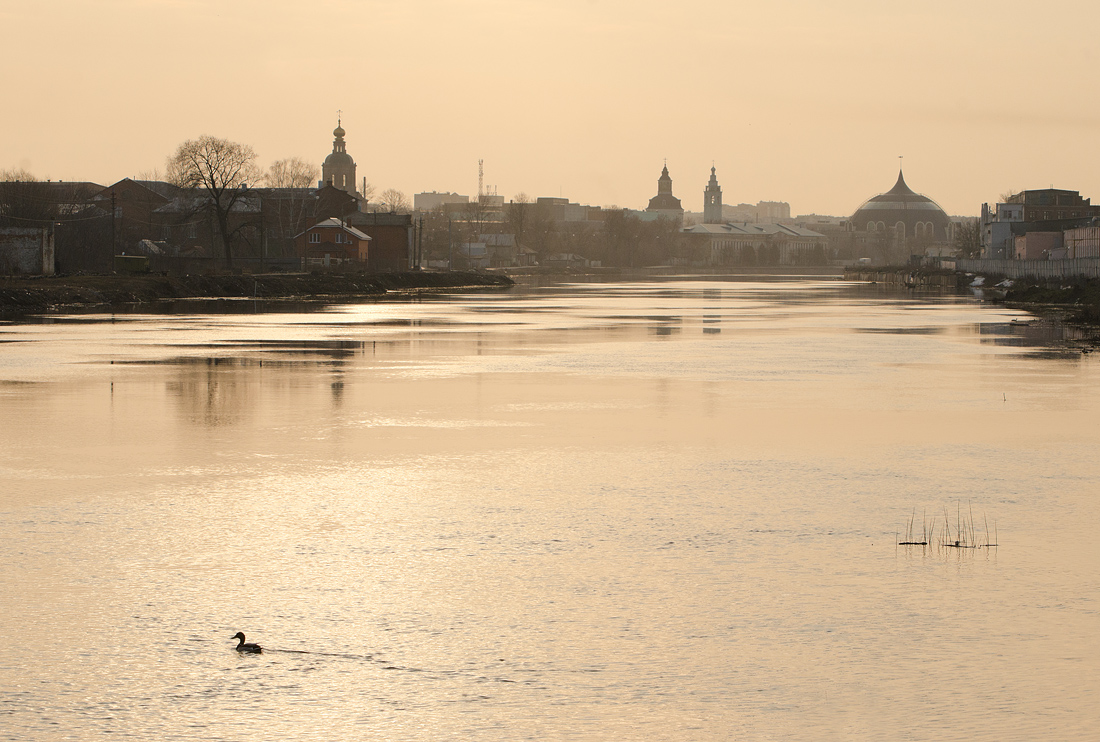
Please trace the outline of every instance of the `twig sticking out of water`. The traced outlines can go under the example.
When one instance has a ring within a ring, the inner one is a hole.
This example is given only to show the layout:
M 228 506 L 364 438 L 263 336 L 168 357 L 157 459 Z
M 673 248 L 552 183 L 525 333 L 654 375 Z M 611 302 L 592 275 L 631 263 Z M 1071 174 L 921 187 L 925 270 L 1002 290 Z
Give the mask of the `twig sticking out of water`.
M 995 520 L 993 539 L 990 539 L 988 519 L 983 513 L 985 535 L 984 542 L 979 539 L 972 504 L 968 500 L 968 515 L 963 517 L 961 509 L 961 502 L 957 503 L 955 523 L 951 522 L 949 511 L 945 505 L 943 509 L 943 522 L 937 539 L 935 519 L 930 520 L 925 512 L 923 516 L 921 537 L 915 534 L 915 508 L 907 522 L 904 540 L 897 541 L 897 545 L 933 547 L 940 549 L 950 548 L 965 549 L 993 548 L 998 546 L 997 525 Z

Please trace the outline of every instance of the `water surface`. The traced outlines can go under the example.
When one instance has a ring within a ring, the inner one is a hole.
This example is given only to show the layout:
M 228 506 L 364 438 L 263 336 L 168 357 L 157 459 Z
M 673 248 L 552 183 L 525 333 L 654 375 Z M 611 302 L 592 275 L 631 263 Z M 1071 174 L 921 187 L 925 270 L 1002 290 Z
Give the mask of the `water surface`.
M 337 306 L 306 312 L 72 315 L 0 327 L 0 738 L 512 740 L 927 740 L 1094 739 L 1099 722 L 1097 502 L 1100 366 L 1058 327 L 965 297 L 919 297 L 818 280 L 680 280 L 562 285 Z M 908 518 L 942 520 L 945 508 L 952 519 L 969 511 L 1000 546 L 969 550 L 895 546 Z M 228 638 L 239 629 L 274 652 L 239 657 Z

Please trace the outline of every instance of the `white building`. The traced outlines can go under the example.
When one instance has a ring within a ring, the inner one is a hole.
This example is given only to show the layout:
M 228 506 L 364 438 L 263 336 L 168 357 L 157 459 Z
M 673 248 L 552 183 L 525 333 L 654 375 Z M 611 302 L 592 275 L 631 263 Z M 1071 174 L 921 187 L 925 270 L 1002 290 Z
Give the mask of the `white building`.
M 990 209 L 989 204 L 982 204 L 981 221 L 981 235 L 982 257 L 989 259 L 1003 259 L 1013 257 L 1015 250 L 1015 240 L 1012 229 L 1012 224 L 1024 222 L 1024 205 L 1013 203 L 997 203 L 994 208 Z
M 433 191 L 414 194 L 414 208 L 419 211 L 431 211 L 441 207 L 446 204 L 468 204 L 470 200 L 468 196 L 447 192 L 440 193 L 440 192 Z

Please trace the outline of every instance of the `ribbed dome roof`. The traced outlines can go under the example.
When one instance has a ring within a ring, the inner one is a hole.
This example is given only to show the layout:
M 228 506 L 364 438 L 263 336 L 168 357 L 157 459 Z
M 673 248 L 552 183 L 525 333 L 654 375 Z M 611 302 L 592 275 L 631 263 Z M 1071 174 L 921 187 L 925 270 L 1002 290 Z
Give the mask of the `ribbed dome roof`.
M 850 218 L 856 230 L 868 230 L 868 224 L 873 223 L 887 228 L 894 227 L 899 221 L 906 225 L 906 235 L 913 236 L 918 223 L 931 223 L 934 227 L 934 237 L 945 240 L 950 220 L 945 211 L 931 198 L 915 192 L 906 184 L 901 171 L 893 188 L 864 202 Z

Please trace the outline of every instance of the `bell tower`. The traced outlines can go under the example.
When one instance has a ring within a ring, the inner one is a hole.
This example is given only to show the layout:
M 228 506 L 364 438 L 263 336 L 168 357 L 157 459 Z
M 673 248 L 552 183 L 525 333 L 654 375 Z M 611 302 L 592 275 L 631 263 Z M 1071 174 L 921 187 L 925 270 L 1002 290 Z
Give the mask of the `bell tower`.
M 722 217 L 722 196 L 721 189 L 716 178 L 716 168 L 712 165 L 710 179 L 704 193 L 703 223 L 708 224 L 720 224 L 725 223 Z
M 346 145 L 344 139 L 345 131 L 342 127 L 339 117 L 338 124 L 333 133 L 334 137 L 333 150 L 324 161 L 322 167 L 322 177 L 324 182 L 347 192 L 352 195 L 357 195 L 355 184 L 356 165 L 353 159 L 346 151 Z

